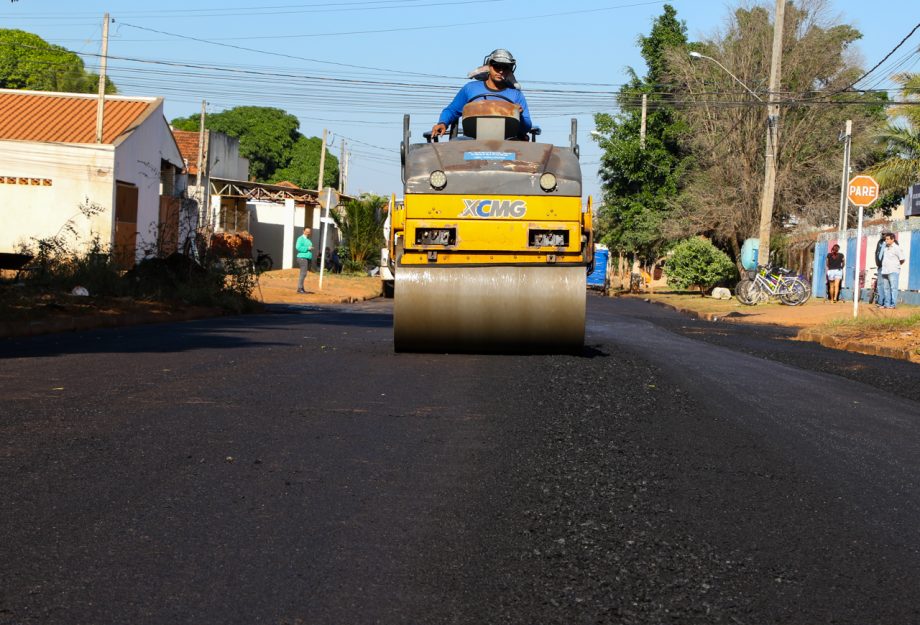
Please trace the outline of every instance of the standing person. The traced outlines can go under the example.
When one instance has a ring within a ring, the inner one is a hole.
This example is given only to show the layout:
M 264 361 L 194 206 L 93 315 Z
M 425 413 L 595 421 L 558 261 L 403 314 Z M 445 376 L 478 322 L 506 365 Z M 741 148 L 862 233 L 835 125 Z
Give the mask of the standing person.
M 897 243 L 893 233 L 884 233 L 885 246 L 880 270 L 880 276 L 878 284 L 880 297 L 879 307 L 887 309 L 894 309 L 897 301 L 900 266 L 905 262 L 905 255 Z
M 828 301 L 835 302 L 839 302 L 840 289 L 845 263 L 845 258 L 843 254 L 839 253 L 840 248 L 838 244 L 834 244 L 826 257 L 826 273 L 828 284 Z
M 492 99 L 504 99 L 518 105 L 520 109 L 521 134 L 524 135 L 533 128 L 527 103 L 523 94 L 515 85 L 513 73 L 516 68 L 516 61 L 510 52 L 504 49 L 497 49 L 485 57 L 483 64 L 489 70 L 485 80 L 473 80 L 462 87 L 453 100 L 442 112 L 437 123 L 432 128 L 430 135 L 434 138 L 444 134 L 449 126 L 460 118 L 464 106 L 475 97 L 484 95 L 487 100 L 489 96 L 500 96 Z
M 297 293 L 305 293 L 304 282 L 309 270 L 310 262 L 312 258 L 312 252 L 313 244 L 310 236 L 312 232 L 310 228 L 305 227 L 302 234 L 297 240 L 295 244 L 297 252 L 297 261 L 300 268 Z
M 336 247 L 332 252 L 332 257 L 333 271 L 336 273 L 341 273 L 342 269 L 342 265 L 338 250 Z

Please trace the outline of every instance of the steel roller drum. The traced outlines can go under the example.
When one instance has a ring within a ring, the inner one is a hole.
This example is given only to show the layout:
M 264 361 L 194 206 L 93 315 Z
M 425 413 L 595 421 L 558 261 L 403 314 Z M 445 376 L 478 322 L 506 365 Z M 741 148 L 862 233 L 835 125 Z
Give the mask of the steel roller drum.
M 394 299 L 394 344 L 396 351 L 449 351 L 476 352 L 521 351 L 551 352 L 580 350 L 584 342 L 586 291 L 585 267 L 412 267 L 402 266 L 397 270 Z

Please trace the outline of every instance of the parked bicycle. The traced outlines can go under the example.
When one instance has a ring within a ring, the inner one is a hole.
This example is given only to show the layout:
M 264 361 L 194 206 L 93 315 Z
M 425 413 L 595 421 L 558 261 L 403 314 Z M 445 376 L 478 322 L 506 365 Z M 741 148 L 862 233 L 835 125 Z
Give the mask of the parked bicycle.
M 809 283 L 801 276 L 790 270 L 783 268 L 775 268 L 769 266 L 759 266 L 753 277 L 745 276 L 735 288 L 735 295 L 739 302 L 746 305 L 754 305 L 774 299 L 778 299 L 782 304 L 793 306 L 804 304 L 811 296 Z
M 260 249 L 257 249 L 257 255 L 254 262 L 257 274 L 258 273 L 269 271 L 273 268 L 273 258 L 267 253 Z

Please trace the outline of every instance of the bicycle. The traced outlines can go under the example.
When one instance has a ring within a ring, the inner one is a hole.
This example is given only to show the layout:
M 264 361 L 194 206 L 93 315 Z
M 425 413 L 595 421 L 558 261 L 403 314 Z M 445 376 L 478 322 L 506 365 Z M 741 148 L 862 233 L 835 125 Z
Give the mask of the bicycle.
M 257 273 L 261 273 L 269 271 L 273 268 L 273 260 L 269 253 L 257 248 L 257 255 L 254 262 L 256 271 Z
M 795 306 L 803 304 L 811 297 L 810 288 L 804 278 L 785 268 L 775 269 L 771 265 L 759 267 L 753 278 L 746 276 L 735 286 L 735 295 L 739 302 L 746 305 L 755 305 L 776 298 L 784 305 Z

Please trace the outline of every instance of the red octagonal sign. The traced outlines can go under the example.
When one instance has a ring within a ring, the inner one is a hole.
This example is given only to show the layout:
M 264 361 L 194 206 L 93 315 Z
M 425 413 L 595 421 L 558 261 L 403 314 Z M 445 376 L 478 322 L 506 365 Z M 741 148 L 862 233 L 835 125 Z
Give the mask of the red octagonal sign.
M 864 175 L 858 175 L 851 179 L 848 184 L 847 197 L 855 206 L 868 206 L 878 199 L 879 193 L 879 185 L 872 176 Z

